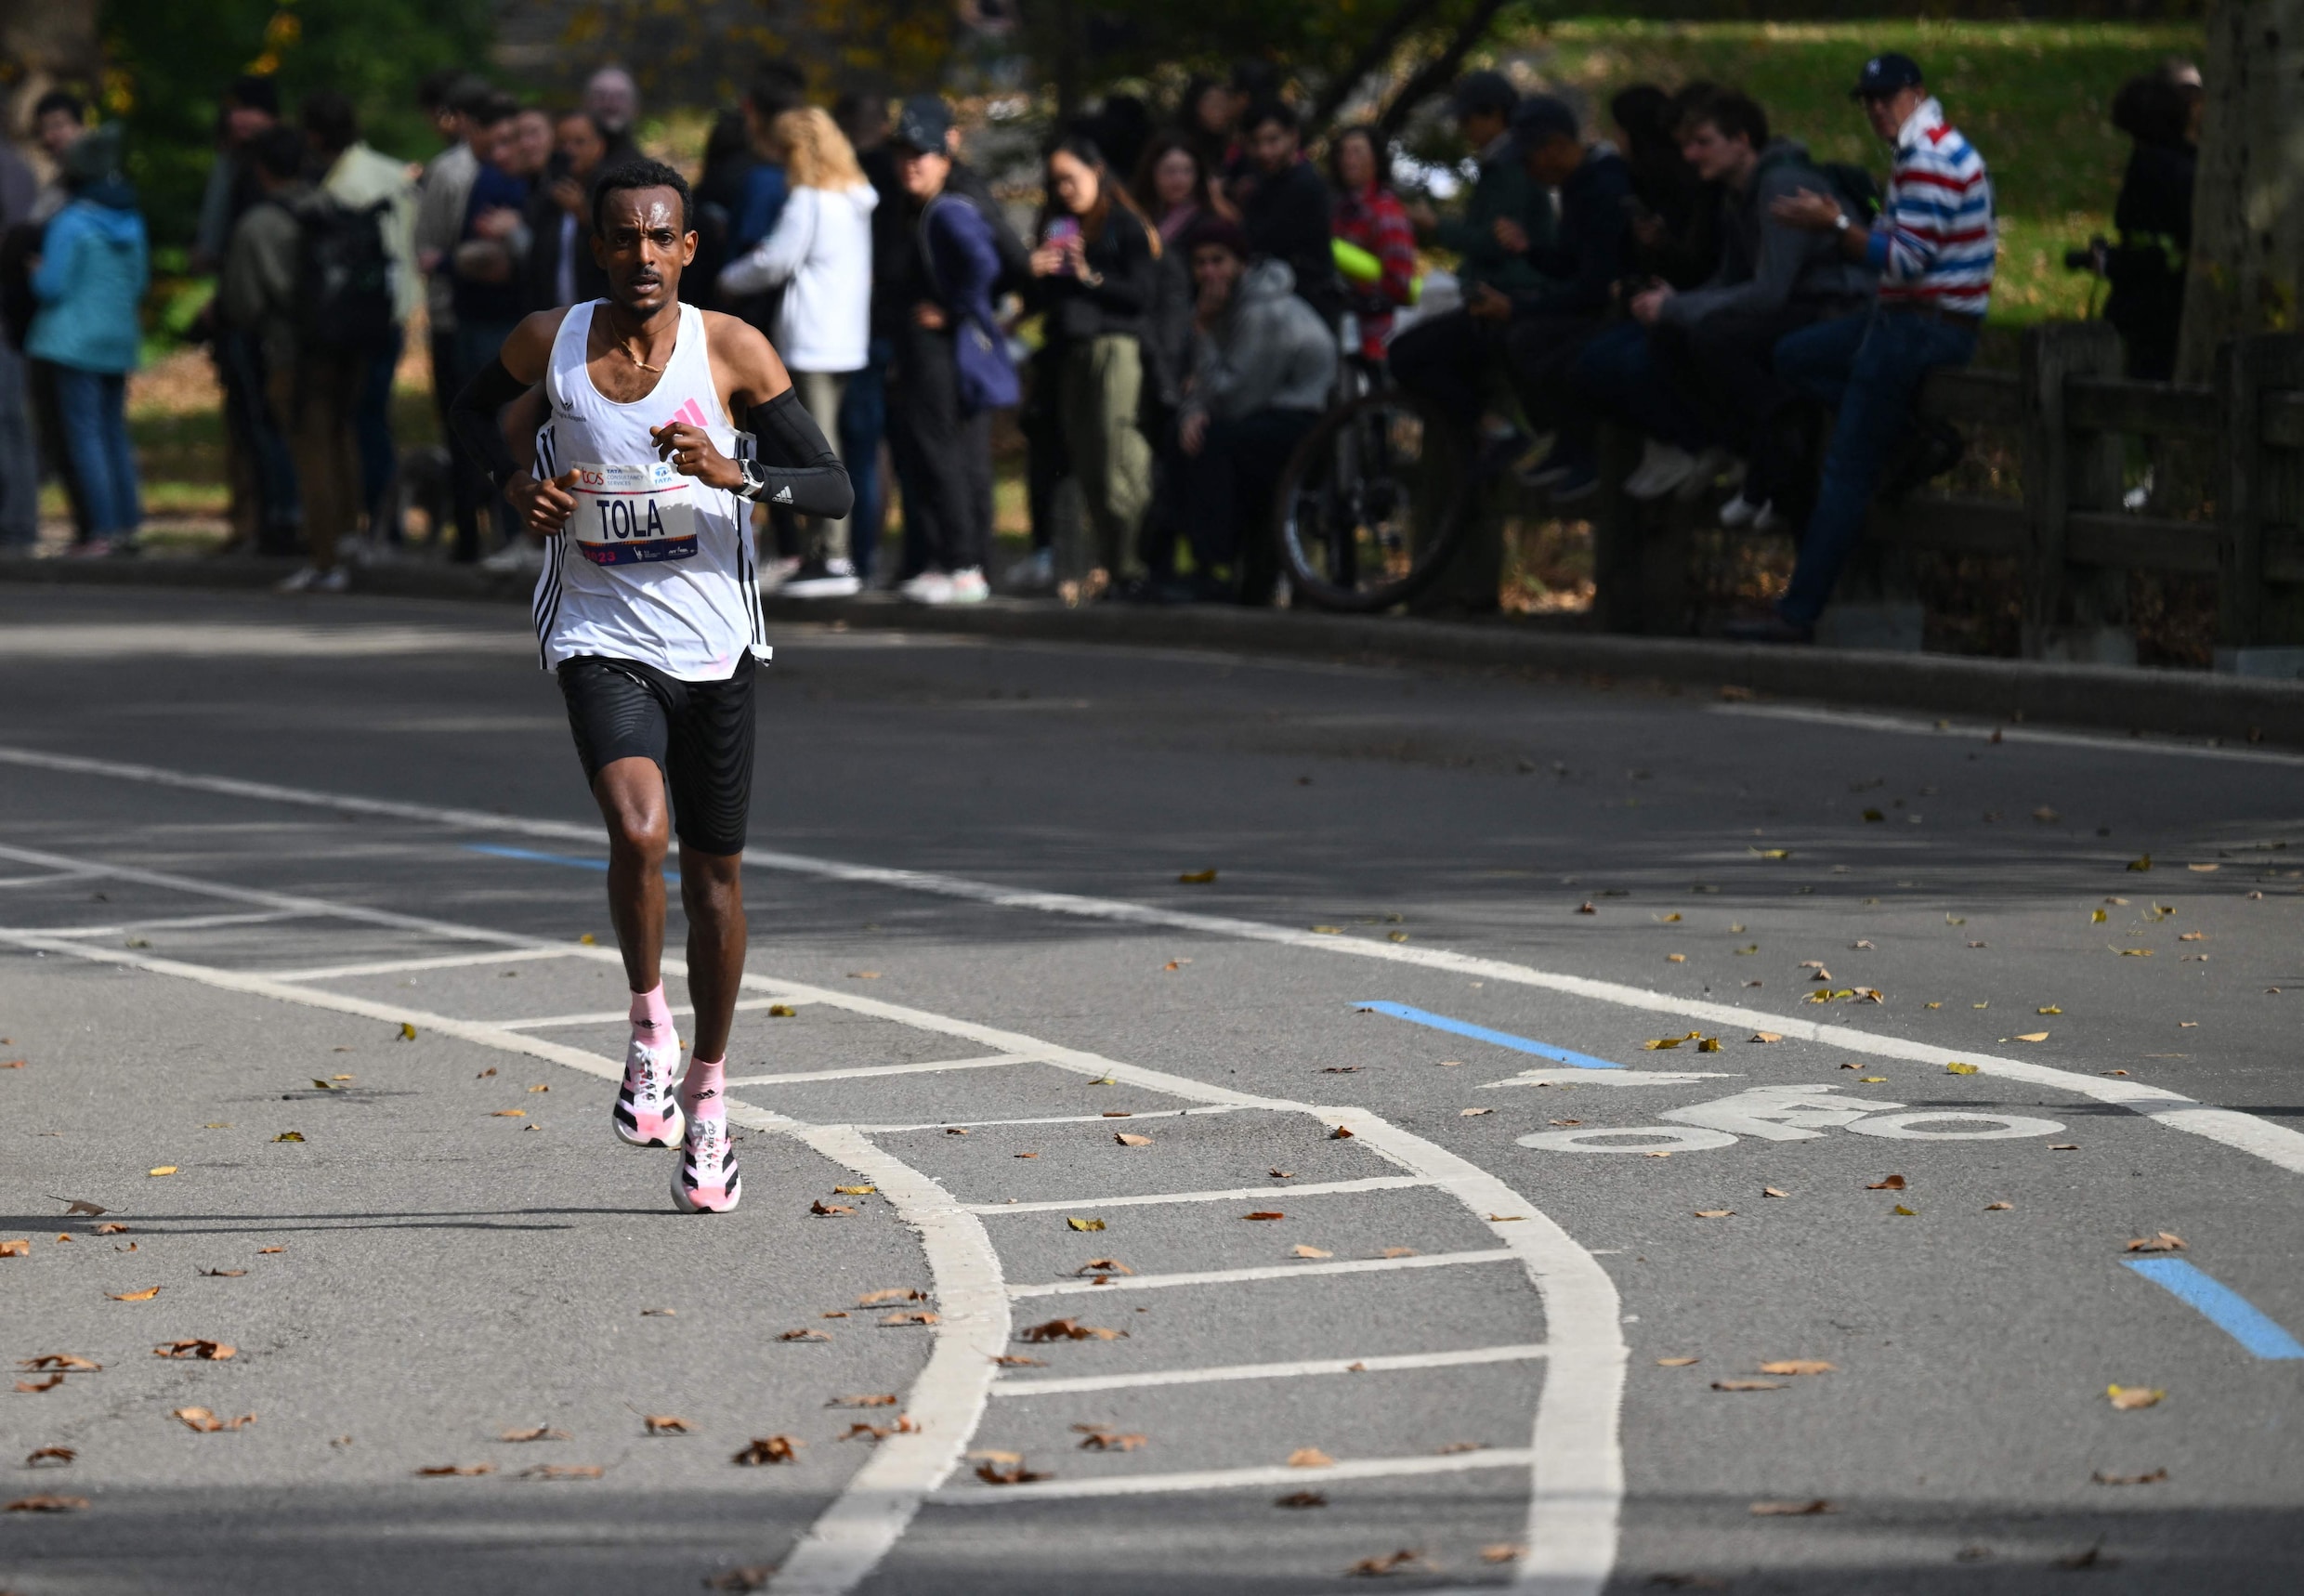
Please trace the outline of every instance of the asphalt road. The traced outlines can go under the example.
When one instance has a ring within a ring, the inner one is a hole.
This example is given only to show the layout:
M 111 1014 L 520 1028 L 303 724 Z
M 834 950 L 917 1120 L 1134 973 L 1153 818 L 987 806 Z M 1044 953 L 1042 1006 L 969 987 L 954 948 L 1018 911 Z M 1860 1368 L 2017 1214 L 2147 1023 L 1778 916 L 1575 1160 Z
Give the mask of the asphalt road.
M 725 1220 L 674 1214 L 667 1162 L 608 1134 L 623 997 L 601 902 L 600 848 L 558 702 L 513 608 L 12 589 L 0 606 L 0 1354 L 103 1366 L 20 1366 L 0 1409 L 0 1497 L 85 1506 L 0 1513 L 0 1589 L 15 1594 L 768 1589 L 792 1596 L 1399 1589 L 2291 1592 L 2304 1561 L 2304 1114 L 2295 1059 L 2304 987 L 2304 757 L 1463 676 L 789 628 L 762 686 L 746 995 L 731 1054 L 746 1197 Z M 778 1436 L 794 1461 L 730 1461 Z M 155 1356 L 204 1339 L 231 1357 Z

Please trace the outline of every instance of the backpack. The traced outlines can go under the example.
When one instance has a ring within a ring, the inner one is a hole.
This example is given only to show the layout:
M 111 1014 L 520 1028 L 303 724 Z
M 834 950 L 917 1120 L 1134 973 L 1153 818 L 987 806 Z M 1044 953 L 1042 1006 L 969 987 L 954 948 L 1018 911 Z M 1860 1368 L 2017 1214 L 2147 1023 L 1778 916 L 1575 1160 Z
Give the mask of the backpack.
M 385 227 L 393 206 L 389 198 L 357 210 L 323 195 L 294 210 L 299 229 L 296 300 L 296 333 L 299 347 L 321 352 L 366 353 L 387 347 L 396 326 L 392 259 L 386 242 Z
M 1814 168 L 1827 182 L 1830 192 L 1856 222 L 1868 226 L 1880 215 L 1883 192 L 1873 174 L 1860 164 L 1827 162 L 1814 164 Z

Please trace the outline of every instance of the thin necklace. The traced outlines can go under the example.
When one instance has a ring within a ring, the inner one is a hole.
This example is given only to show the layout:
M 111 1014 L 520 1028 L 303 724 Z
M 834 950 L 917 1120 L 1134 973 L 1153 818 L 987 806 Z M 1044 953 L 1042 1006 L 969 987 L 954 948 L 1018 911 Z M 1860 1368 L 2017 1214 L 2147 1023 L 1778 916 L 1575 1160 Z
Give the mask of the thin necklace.
M 643 371 L 661 375 L 664 367 L 650 364 L 643 360 L 629 347 L 622 335 L 618 335 L 615 347 L 618 352 L 623 353 L 634 365 Z

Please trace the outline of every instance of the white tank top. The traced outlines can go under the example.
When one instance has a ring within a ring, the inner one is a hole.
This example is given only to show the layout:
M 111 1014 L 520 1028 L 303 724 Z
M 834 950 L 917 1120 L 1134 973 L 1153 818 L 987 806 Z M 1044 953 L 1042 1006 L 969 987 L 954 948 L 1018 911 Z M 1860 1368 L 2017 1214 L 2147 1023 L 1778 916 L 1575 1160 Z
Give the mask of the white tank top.
M 574 656 L 598 656 L 644 663 L 681 681 L 724 680 L 733 674 L 743 653 L 768 660 L 746 501 L 685 476 L 659 458 L 648 429 L 678 421 L 705 426 L 715 446 L 731 458 L 751 451 L 729 424 L 712 371 L 701 311 L 684 303 L 674 349 L 649 397 L 627 405 L 602 397 L 587 372 L 586 348 L 596 301 L 570 307 L 555 340 L 544 382 L 551 413 L 537 434 L 535 476 L 546 480 L 574 470 L 576 508 L 563 530 L 550 538 L 532 602 L 542 667 L 549 671 Z

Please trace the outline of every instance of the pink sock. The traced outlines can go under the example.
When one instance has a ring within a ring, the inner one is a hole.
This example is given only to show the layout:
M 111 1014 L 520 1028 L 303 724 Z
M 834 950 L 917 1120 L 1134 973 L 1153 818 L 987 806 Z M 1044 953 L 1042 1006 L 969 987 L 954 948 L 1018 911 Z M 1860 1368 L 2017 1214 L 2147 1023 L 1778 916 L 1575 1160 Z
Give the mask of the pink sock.
M 654 1050 L 673 1046 L 676 1038 L 676 1028 L 661 982 L 648 992 L 633 994 L 629 1014 L 629 1018 L 637 1040 Z
M 690 1119 L 726 1119 L 724 1059 L 692 1058 L 679 1087 L 679 1100 L 683 1110 Z

